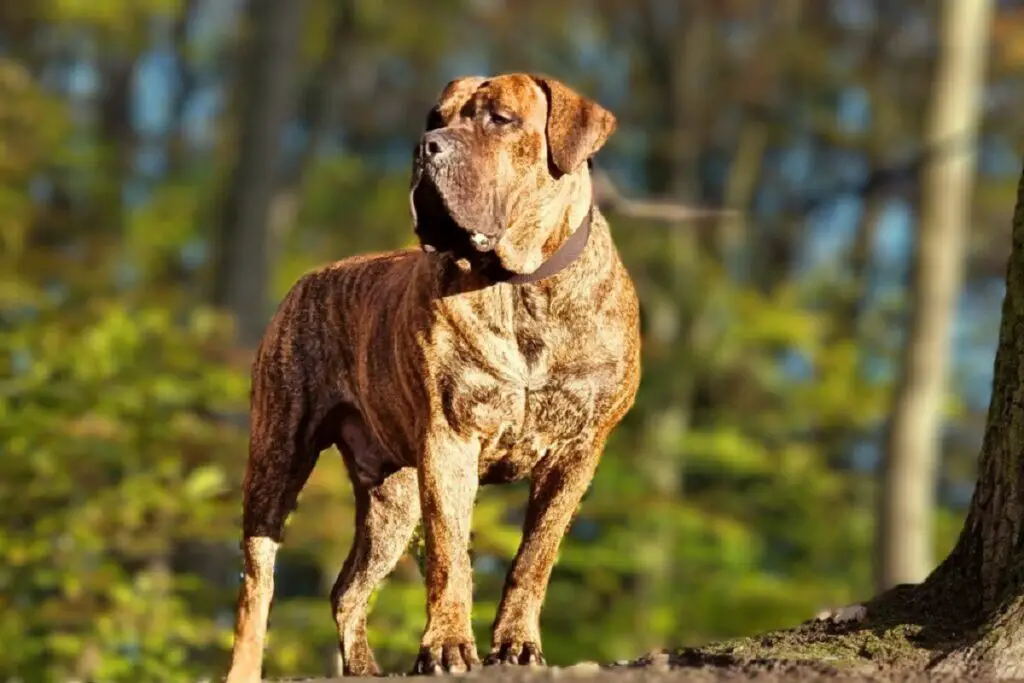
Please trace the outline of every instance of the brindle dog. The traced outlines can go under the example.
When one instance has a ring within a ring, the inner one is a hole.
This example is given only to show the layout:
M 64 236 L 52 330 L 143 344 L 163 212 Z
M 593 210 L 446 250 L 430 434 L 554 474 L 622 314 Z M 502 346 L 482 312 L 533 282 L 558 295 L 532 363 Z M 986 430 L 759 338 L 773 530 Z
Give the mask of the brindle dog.
M 450 82 L 428 116 L 427 129 L 414 153 L 410 203 L 422 249 L 348 258 L 300 279 L 281 303 L 260 344 L 252 373 L 250 456 L 244 482 L 244 579 L 238 602 L 229 683 L 252 683 L 260 678 L 275 559 L 284 524 L 322 449 L 336 444 L 344 459 L 354 492 L 356 511 L 354 543 L 331 593 L 345 674 L 370 675 L 379 673 L 366 636 L 367 599 L 400 559 L 420 518 L 425 523 L 427 620 L 414 673 L 460 672 L 480 665 L 471 624 L 472 580 L 469 546 L 472 511 L 478 485 L 530 478 L 531 485 L 521 544 L 508 574 L 493 630 L 488 663 L 543 664 L 539 616 L 560 541 L 595 471 L 608 434 L 633 404 L 640 376 L 638 301 L 604 219 L 593 203 L 589 161 L 617 126 L 612 113 L 551 78 L 513 73 L 492 78 L 468 77 Z

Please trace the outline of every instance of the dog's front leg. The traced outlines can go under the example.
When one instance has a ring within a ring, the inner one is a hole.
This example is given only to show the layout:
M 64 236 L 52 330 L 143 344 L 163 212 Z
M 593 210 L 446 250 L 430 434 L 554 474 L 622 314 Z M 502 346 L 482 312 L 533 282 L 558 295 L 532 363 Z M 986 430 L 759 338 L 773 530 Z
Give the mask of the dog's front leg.
M 492 649 L 486 660 L 486 664 L 541 665 L 545 663 L 541 648 L 540 615 L 550 577 L 561 541 L 579 504 L 593 477 L 604 441 L 603 436 L 597 440 L 585 439 L 555 451 L 539 465 L 533 476 L 520 547 L 506 578 L 502 598 L 492 630 Z
M 479 444 L 459 439 L 445 430 L 429 434 L 418 468 L 422 514 L 425 536 L 426 566 L 427 621 L 414 671 L 419 674 L 435 674 L 466 671 L 479 665 L 471 622 L 472 600 L 472 575 L 469 548 L 472 514 L 479 478 L 478 470 Z

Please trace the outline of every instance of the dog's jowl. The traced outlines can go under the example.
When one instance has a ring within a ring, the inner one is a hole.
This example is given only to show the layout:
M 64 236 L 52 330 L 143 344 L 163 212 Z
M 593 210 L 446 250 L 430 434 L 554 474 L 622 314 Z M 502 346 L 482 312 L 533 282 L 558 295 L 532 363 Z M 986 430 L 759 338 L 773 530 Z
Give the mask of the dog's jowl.
M 608 435 L 633 403 L 640 375 L 638 306 L 634 288 L 613 244 L 608 225 L 593 201 L 589 161 L 616 128 L 613 114 L 554 79 L 516 73 L 493 78 L 467 77 L 450 82 L 427 117 L 426 129 L 414 153 L 409 202 L 421 248 L 345 259 L 302 278 L 285 297 L 261 340 L 252 373 L 250 453 L 244 483 L 243 536 L 244 578 L 239 597 L 229 683 L 250 683 L 260 680 L 276 553 L 285 521 L 322 450 L 336 444 L 344 459 L 357 502 L 354 542 L 330 595 L 346 675 L 378 674 L 366 633 L 367 603 L 373 589 L 396 565 L 421 517 L 426 537 L 427 622 L 414 672 L 463 671 L 481 664 L 471 626 L 472 578 L 468 544 L 477 486 L 529 478 L 531 485 L 521 544 L 507 577 L 485 663 L 543 664 L 539 617 L 559 544 L 594 473 Z

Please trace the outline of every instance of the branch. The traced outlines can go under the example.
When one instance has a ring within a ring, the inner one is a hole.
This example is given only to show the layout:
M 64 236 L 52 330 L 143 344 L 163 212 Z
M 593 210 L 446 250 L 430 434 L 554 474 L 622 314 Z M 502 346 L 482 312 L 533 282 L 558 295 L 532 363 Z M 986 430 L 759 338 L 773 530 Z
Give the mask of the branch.
M 631 218 L 673 223 L 728 216 L 738 216 L 739 212 L 733 210 L 693 207 L 665 200 L 643 200 L 626 198 L 619 190 L 605 171 L 596 167 L 592 168 L 592 180 L 596 203 L 600 209 Z
M 790 204 L 787 209 L 800 216 L 806 216 L 837 197 L 850 194 L 863 198 L 869 197 L 884 189 L 891 190 L 904 185 L 914 185 L 924 165 L 933 160 L 971 151 L 973 139 L 965 134 L 941 140 L 919 151 L 903 162 L 872 170 L 863 181 L 843 184 L 822 190 L 809 197 L 802 197 Z M 634 199 L 624 196 L 606 172 L 594 164 L 591 171 L 596 203 L 600 209 L 626 217 L 668 223 L 676 223 L 719 218 L 735 218 L 745 214 L 741 210 L 694 207 L 667 200 L 647 199 Z

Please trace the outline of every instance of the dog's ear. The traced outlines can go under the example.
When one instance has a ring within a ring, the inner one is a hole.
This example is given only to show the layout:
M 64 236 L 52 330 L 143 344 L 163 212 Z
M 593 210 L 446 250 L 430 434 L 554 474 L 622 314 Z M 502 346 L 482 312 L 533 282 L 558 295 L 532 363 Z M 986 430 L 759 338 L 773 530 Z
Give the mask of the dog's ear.
M 479 76 L 464 76 L 449 81 L 442 91 L 437 101 L 428 114 L 425 127 L 427 131 L 433 130 L 444 126 L 465 103 L 486 79 Z
M 548 102 L 546 129 L 551 160 L 561 173 L 566 174 L 573 172 L 600 149 L 618 126 L 615 116 L 593 100 L 581 95 L 559 81 L 545 76 L 534 76 L 534 79 L 545 92 Z

